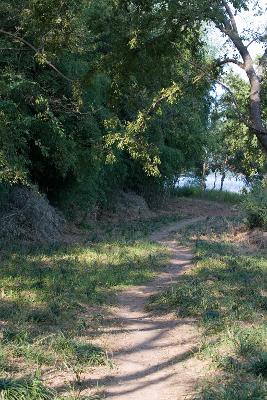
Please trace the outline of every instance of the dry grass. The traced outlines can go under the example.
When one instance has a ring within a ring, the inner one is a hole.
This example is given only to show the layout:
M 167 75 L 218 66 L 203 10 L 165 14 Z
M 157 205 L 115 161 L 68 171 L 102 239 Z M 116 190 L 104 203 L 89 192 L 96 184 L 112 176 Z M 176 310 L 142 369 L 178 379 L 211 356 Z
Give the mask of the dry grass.
M 197 317 L 203 332 L 203 341 L 200 351 L 200 355 L 207 358 L 214 369 L 214 379 L 210 379 L 201 387 L 197 398 L 203 400 L 262 400 L 266 399 L 267 345 L 266 316 L 267 304 L 267 265 L 266 250 L 258 248 L 246 241 L 242 227 L 242 222 L 237 219 L 224 219 L 220 217 L 210 219 L 196 226 L 185 229 L 179 236 L 179 240 L 195 243 L 196 253 L 196 266 L 193 270 L 181 277 L 178 284 L 173 286 L 171 290 L 158 295 L 151 300 L 150 307 L 168 311 L 173 310 L 181 317 Z

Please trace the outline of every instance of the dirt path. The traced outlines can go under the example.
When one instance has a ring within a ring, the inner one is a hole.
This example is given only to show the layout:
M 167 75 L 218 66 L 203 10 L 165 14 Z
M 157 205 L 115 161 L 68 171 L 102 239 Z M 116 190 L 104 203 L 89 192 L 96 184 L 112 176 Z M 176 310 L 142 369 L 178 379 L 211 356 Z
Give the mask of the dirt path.
M 171 256 L 169 264 L 164 271 L 158 275 L 156 279 L 144 286 L 133 287 L 118 295 L 118 306 L 116 310 L 116 315 L 121 325 L 113 338 L 116 343 L 116 350 L 114 354 L 115 371 L 105 383 L 105 398 L 117 400 L 176 400 L 190 398 L 198 379 L 203 373 L 204 362 L 196 358 L 193 353 L 197 350 L 198 334 L 195 321 L 191 319 L 177 319 L 174 315 L 156 317 L 143 309 L 148 297 L 168 287 L 191 266 L 192 256 L 190 249 L 177 245 L 175 241 L 170 238 L 172 232 L 176 232 L 182 227 L 196 223 L 204 218 L 200 217 L 169 225 L 151 236 L 152 240 L 164 245 L 169 249 Z

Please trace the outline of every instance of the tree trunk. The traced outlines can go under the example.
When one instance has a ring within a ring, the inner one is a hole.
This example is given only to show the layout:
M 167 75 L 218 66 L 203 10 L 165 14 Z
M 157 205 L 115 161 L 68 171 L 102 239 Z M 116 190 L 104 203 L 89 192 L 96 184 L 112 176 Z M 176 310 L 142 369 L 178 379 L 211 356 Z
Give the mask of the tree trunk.
M 217 173 L 215 170 L 215 175 L 214 179 L 213 190 L 215 190 L 216 186 L 217 177 Z
M 260 66 L 262 70 L 259 75 L 257 73 L 253 64 L 253 60 L 248 49 L 244 44 L 242 39 L 238 31 L 234 15 L 231 10 L 230 6 L 226 0 L 222 0 L 226 13 L 223 23 L 217 25 L 222 32 L 229 37 L 238 51 L 244 63 L 236 62 L 245 71 L 250 83 L 250 111 L 249 126 L 251 133 L 255 134 L 266 153 L 267 153 L 267 130 L 262 120 L 261 101 L 261 76 L 263 76 L 266 63 L 267 52 L 265 51 L 260 63 Z
M 223 189 L 224 182 L 226 175 L 225 171 L 223 171 L 222 174 L 221 180 L 220 191 L 224 190 Z
M 208 167 L 207 166 L 206 162 L 204 162 L 202 168 L 202 178 L 201 185 L 203 190 L 206 190 L 206 175 Z

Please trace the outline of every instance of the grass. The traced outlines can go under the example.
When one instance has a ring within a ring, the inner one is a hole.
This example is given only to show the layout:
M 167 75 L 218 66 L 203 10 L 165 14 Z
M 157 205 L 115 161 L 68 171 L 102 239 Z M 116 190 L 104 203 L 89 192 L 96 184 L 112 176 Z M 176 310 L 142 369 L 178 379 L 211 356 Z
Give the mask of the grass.
M 228 203 L 234 203 L 232 204 L 238 203 L 242 200 L 243 196 L 242 194 L 225 191 L 215 190 L 203 190 L 202 188 L 194 186 L 184 186 L 186 187 L 176 188 L 173 193 L 175 196 L 182 197 L 188 197 L 207 200 L 210 201 L 214 201 Z
M 178 216 L 156 218 L 144 222 L 134 221 L 123 224 L 104 224 L 96 231 L 85 230 L 83 244 L 69 244 L 39 245 L 20 243 L 2 243 L 0 278 L 0 318 L 2 322 L 0 349 L 0 371 L 3 378 L 0 384 L 0 399 L 7 400 L 21 399 L 34 400 L 55 400 L 60 398 L 56 392 L 46 388 L 41 379 L 43 372 L 51 367 L 57 374 L 71 376 L 70 386 L 64 387 L 66 399 L 93 399 L 93 397 L 81 397 L 78 389 L 82 382 L 82 374 L 90 372 L 90 368 L 100 366 L 113 367 L 107 350 L 99 345 L 98 333 L 103 317 L 96 307 L 113 304 L 115 292 L 132 285 L 140 284 L 153 277 L 156 272 L 165 263 L 166 255 L 164 248 L 149 241 L 148 234 L 165 223 L 178 219 Z
M 98 221 L 97 225 L 99 230 L 95 230 L 95 226 L 86 224 L 81 224 L 79 228 L 85 229 L 88 233 L 88 241 L 95 242 L 106 242 L 110 240 L 111 237 L 113 241 L 125 242 L 129 242 L 146 239 L 151 232 L 160 228 L 168 223 L 179 221 L 182 217 L 177 213 L 169 215 L 161 215 L 148 218 L 144 219 L 120 221 L 116 222 L 109 223 Z
M 32 379 L 28 380 L 18 380 L 0 379 L 0 399 L 3 400 L 100 400 L 100 397 L 96 396 L 82 396 L 78 395 L 62 396 L 58 396 L 55 390 L 45 387 L 37 372 Z
M 180 278 L 179 285 L 175 285 L 169 290 L 152 298 L 148 308 L 165 311 L 174 310 L 178 317 L 193 317 L 197 318 L 202 329 L 203 335 L 203 341 L 200 351 L 201 356 L 209 359 L 212 366 L 217 371 L 214 379 L 210 379 L 200 388 L 197 400 L 262 400 L 266 398 L 267 352 L 267 329 L 266 322 L 267 300 L 267 259 L 264 250 L 255 252 L 244 243 L 236 242 L 235 237 L 231 230 L 231 225 L 236 227 L 238 222 L 220 218 L 212 218 L 196 227 L 187 228 L 181 236 L 185 242 L 192 241 L 196 248 L 196 267 Z
M 55 399 L 55 393 L 51 390 L 44 387 L 40 379 L 37 374 L 33 379 L 29 381 L 2 379 L 0 381 L 0 399 L 3 400 L 35 400 L 48 400 Z

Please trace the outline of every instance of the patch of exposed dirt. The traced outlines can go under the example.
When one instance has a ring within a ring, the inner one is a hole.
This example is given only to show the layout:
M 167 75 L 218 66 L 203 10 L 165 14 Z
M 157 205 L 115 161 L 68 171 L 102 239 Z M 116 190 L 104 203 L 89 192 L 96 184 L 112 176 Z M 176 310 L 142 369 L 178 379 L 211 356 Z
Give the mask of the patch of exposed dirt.
M 118 207 L 114 209 L 114 212 L 104 213 L 100 217 L 99 221 L 118 221 L 127 219 L 128 220 L 141 218 L 146 219 L 153 217 L 168 215 L 177 215 L 192 217 L 197 217 L 202 216 L 208 217 L 225 216 L 225 217 L 237 214 L 238 210 L 237 206 L 213 201 L 197 199 L 192 199 L 185 197 L 176 197 L 170 198 L 166 201 L 165 201 L 163 206 L 151 210 L 147 206 L 144 199 L 141 196 L 124 194 L 124 204 L 122 208 Z M 131 202 L 132 197 L 137 200 L 135 205 L 135 201 Z M 127 208 L 127 203 L 128 205 L 128 211 Z
M 151 236 L 152 240 L 167 247 L 171 256 L 169 264 L 155 279 L 145 286 L 134 287 L 118 295 L 118 306 L 115 312 L 122 323 L 122 327 L 114 338 L 116 345 L 114 349 L 114 361 L 117 369 L 105 386 L 105 395 L 107 399 L 133 400 L 164 400 L 183 399 L 193 393 L 198 380 L 203 375 L 205 363 L 194 355 L 198 349 L 199 335 L 195 319 L 179 319 L 171 314 L 167 316 L 157 316 L 145 311 L 144 307 L 147 300 L 150 296 L 167 288 L 191 267 L 192 255 L 190 249 L 182 246 L 177 246 L 176 241 L 169 238 L 170 234 L 183 226 L 196 223 L 203 218 L 197 218 L 169 225 Z
M 113 223 L 123 223 L 126 219 L 127 221 L 136 220 L 150 220 L 154 218 L 168 216 L 176 216 L 193 218 L 196 217 L 214 217 L 218 216 L 225 217 L 233 216 L 239 213 L 237 206 L 213 201 L 177 197 L 169 199 L 162 207 L 151 210 L 145 206 L 141 211 L 135 212 L 129 211 L 128 216 L 124 215 L 124 216 L 119 212 L 108 212 L 102 213 L 100 217 L 90 222 L 90 230 L 101 236 L 101 230 L 103 225 Z M 77 225 L 69 224 L 66 228 L 62 241 L 68 243 L 75 243 L 87 241 L 88 231 L 79 228 Z

